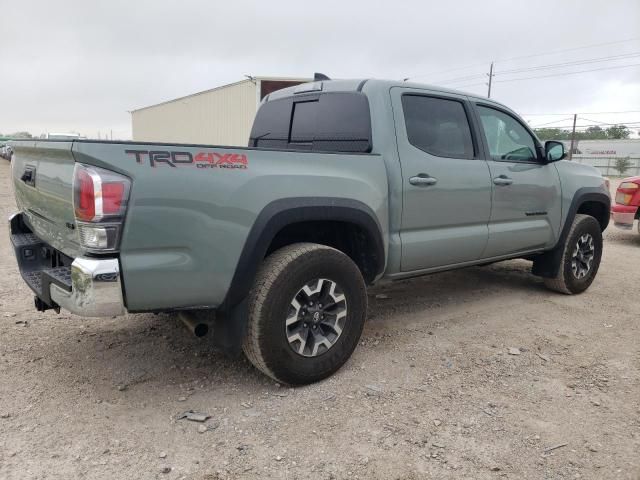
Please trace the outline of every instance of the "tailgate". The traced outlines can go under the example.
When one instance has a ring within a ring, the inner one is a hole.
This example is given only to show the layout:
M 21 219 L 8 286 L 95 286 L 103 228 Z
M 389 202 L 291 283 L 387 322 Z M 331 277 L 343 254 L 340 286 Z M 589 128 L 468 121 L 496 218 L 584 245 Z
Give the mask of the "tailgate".
M 31 141 L 12 142 L 14 149 L 12 164 L 13 185 L 18 208 L 24 213 L 25 219 L 31 229 L 40 239 L 69 256 L 75 257 L 80 254 L 79 242 L 75 224 L 72 183 L 75 162 L 71 152 L 73 142 Z

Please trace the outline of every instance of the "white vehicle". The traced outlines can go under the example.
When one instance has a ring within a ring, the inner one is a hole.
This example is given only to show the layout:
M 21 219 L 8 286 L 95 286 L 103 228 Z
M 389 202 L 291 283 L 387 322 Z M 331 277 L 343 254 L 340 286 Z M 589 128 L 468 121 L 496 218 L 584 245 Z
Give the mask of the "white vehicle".
M 13 154 L 13 150 L 11 146 L 9 145 L 4 145 L 0 146 L 0 157 L 10 160 Z
M 46 139 L 51 140 L 77 140 L 83 138 L 79 133 L 47 133 L 46 135 Z

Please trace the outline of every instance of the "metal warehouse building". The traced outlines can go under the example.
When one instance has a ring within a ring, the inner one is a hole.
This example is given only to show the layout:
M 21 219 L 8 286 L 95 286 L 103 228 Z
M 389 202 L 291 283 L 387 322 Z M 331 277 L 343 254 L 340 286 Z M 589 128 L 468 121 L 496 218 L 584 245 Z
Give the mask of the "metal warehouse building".
M 246 146 L 254 117 L 261 101 L 265 96 L 274 91 L 306 82 L 312 79 L 296 78 L 250 77 L 245 80 L 131 111 L 133 141 L 151 142 L 190 143 L 238 146 Z

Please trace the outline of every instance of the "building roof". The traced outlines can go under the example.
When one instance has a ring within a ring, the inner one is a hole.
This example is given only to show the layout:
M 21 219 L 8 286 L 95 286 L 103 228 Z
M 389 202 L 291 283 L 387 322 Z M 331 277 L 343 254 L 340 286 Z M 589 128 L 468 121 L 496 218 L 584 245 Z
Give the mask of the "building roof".
M 129 113 L 133 113 L 139 111 L 182 100 L 204 94 L 245 83 L 257 81 L 282 81 L 303 82 L 312 81 L 312 78 L 290 77 L 280 77 L 258 76 L 247 76 L 248 78 L 228 84 L 226 84 L 202 91 L 168 100 L 154 104 L 137 108 L 130 111 Z

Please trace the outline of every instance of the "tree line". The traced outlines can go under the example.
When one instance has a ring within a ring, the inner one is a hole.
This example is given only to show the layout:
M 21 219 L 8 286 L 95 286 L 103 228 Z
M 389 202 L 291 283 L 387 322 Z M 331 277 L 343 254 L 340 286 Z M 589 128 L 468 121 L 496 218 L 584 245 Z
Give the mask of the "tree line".
M 33 135 L 26 131 L 18 131 L 20 132 L 16 132 L 8 134 L 4 134 L 0 133 L 0 138 L 11 139 L 29 139 L 34 138 Z
M 623 139 L 628 139 L 632 133 L 626 125 L 615 125 L 604 129 L 599 126 L 592 126 L 583 131 L 575 131 L 575 140 L 600 140 Z M 547 140 L 570 140 L 573 132 L 569 129 L 551 128 L 538 128 L 534 130 L 540 139 Z

